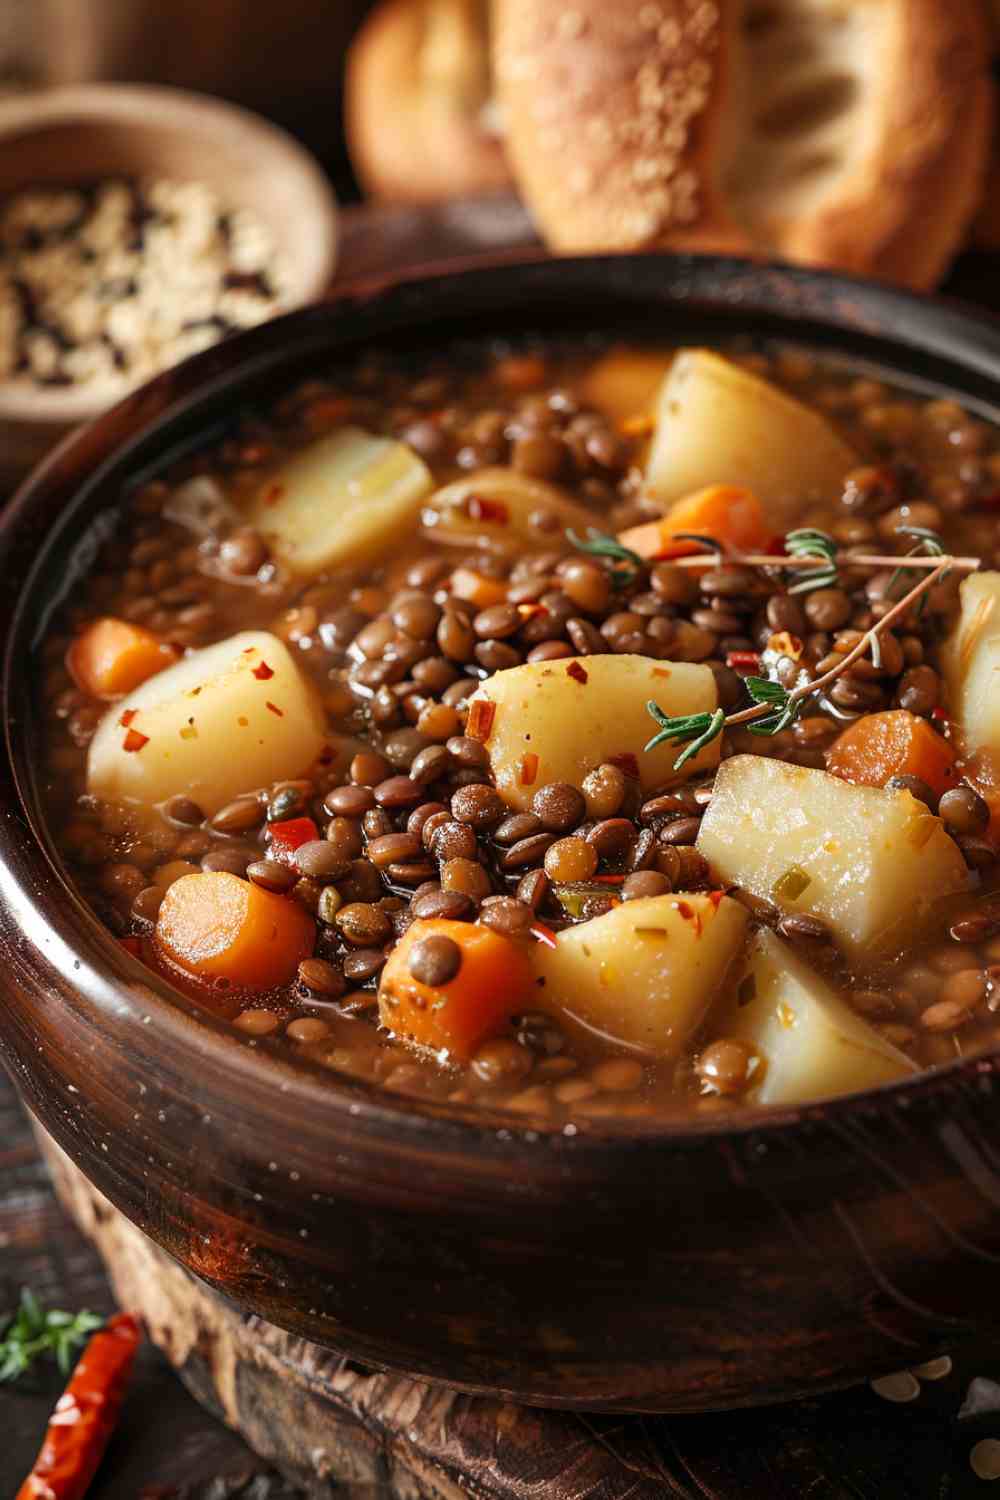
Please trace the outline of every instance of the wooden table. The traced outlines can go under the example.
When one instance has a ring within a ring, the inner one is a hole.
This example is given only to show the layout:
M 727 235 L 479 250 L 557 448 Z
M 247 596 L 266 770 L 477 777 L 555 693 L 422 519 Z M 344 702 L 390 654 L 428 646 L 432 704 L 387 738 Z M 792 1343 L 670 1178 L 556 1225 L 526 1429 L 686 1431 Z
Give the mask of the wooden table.
M 509 1430 L 511 1408 L 471 1397 L 447 1401 L 450 1483 L 438 1493 L 468 1493 L 486 1500 L 621 1500 L 660 1496 L 667 1500 L 960 1500 L 985 1493 L 968 1464 L 969 1448 L 982 1436 L 1000 1437 L 1000 1346 L 965 1352 L 945 1380 L 923 1382 L 917 1402 L 892 1406 L 866 1386 L 817 1400 L 764 1411 L 686 1418 L 594 1417 L 552 1413 L 524 1413 L 501 1441 L 501 1415 Z M 110 1451 L 91 1492 L 92 1500 L 286 1500 L 294 1491 L 189 1396 L 161 1356 L 147 1347 Z M 63 1216 L 12 1087 L 0 1069 L 0 1312 L 12 1306 L 23 1284 L 54 1306 L 110 1311 L 113 1303 L 97 1252 Z M 456 253 L 483 253 L 532 242 L 530 227 L 515 204 L 502 200 L 491 206 L 459 205 L 430 216 L 413 212 L 349 210 L 345 215 L 341 265 L 344 272 L 388 273 L 397 265 L 433 262 Z M 13 1494 L 33 1458 L 62 1381 L 51 1371 L 34 1387 L 0 1388 L 0 1499 Z M 993 265 L 982 257 L 966 260 L 950 289 L 987 304 L 1000 301 Z M 959 1422 L 959 1410 L 974 1377 L 997 1381 L 996 1414 Z M 385 1481 L 324 1489 L 352 1500 L 400 1500 L 405 1491 L 398 1473 L 390 1479 L 387 1464 Z M 402 1381 L 422 1411 L 433 1405 L 435 1392 Z

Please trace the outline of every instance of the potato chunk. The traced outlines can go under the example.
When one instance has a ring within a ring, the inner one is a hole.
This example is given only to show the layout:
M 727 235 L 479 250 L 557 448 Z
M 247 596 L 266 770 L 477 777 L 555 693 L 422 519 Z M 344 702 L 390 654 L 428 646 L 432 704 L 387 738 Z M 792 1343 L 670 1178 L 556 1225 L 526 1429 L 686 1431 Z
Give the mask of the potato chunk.
M 336 564 L 364 560 L 391 546 L 416 525 L 421 500 L 433 489 L 433 477 L 424 462 L 405 444 L 348 425 L 317 440 L 268 475 L 250 506 L 250 518 L 278 557 L 296 574 L 311 575 Z
M 497 788 L 509 806 L 524 811 L 540 787 L 559 780 L 580 787 L 588 771 L 609 760 L 638 778 L 644 791 L 678 782 L 719 761 L 718 738 L 687 763 L 680 774 L 672 771 L 680 747 L 667 743 L 646 754 L 642 748 L 658 730 L 645 705 L 653 698 L 668 715 L 714 712 L 718 705 L 715 677 L 706 666 L 625 655 L 599 655 L 522 665 L 498 672 L 482 684 L 471 700 L 469 729 L 486 743 Z
M 210 816 L 239 793 L 305 772 L 322 752 L 328 740 L 322 707 L 283 642 L 265 631 L 247 631 L 196 652 L 149 679 L 105 715 L 91 743 L 88 759 L 88 791 L 107 801 L 133 801 L 149 808 L 181 792 L 192 799 Z
M 710 351 L 692 348 L 679 353 L 660 391 L 656 426 L 646 472 L 648 490 L 665 508 L 702 487 L 720 484 L 746 486 L 758 496 L 778 532 L 795 523 L 807 503 L 835 498 L 845 474 L 858 463 L 857 457 L 824 418 L 768 382 Z
M 658 1057 L 675 1058 L 702 1021 L 743 944 L 748 917 L 744 907 L 719 892 L 664 896 L 628 901 L 608 913 L 560 932 L 553 948 L 537 945 L 531 953 L 537 980 L 533 1003 L 588 1031 Z
M 542 480 L 531 478 L 512 468 L 497 466 L 478 470 L 437 489 L 421 512 L 424 527 L 434 539 L 443 543 L 505 551 L 516 548 L 549 549 L 564 542 L 566 529 L 572 529 L 582 536 L 599 519 L 594 513 L 577 504 L 565 491 Z
M 761 1060 L 745 1097 L 752 1103 L 789 1105 L 870 1088 L 917 1071 L 916 1063 L 891 1045 L 789 947 L 768 930 L 761 930 L 752 939 L 746 974 L 739 987 L 739 999 L 712 1024 L 713 1035 L 751 1042 Z
M 960 616 L 953 632 L 942 652 L 942 658 L 952 714 L 960 724 L 967 747 L 971 752 L 986 747 L 1000 751 L 1000 572 L 989 571 L 972 574 L 963 580 L 960 587 Z
M 790 912 L 808 912 L 826 921 L 838 943 L 852 956 L 888 955 L 902 951 L 918 932 L 940 897 L 967 887 L 968 874 L 960 851 L 937 818 L 907 792 L 852 785 L 821 771 L 794 766 L 760 756 L 740 755 L 725 762 L 716 777 L 714 793 L 696 842 L 719 883 L 734 883 Z

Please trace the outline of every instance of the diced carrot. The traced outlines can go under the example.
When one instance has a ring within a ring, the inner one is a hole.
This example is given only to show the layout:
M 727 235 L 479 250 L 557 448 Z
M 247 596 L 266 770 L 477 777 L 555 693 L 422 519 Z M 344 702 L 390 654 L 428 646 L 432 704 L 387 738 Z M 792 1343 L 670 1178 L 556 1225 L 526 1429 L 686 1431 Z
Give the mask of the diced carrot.
M 530 996 L 532 979 L 526 955 L 512 940 L 483 926 L 441 919 L 414 921 L 393 951 L 382 973 L 379 992 L 380 1022 L 396 1034 L 436 1050 L 444 1049 L 455 1058 L 468 1058 L 482 1041 L 497 1033 L 512 1014 L 524 1007 Z M 426 938 L 448 938 L 460 949 L 461 963 L 453 977 L 446 983 L 435 987 L 414 978 L 408 963 L 414 947 Z
M 92 624 L 68 647 L 66 666 L 76 685 L 91 696 L 112 699 L 128 693 L 148 678 L 179 660 L 179 652 L 145 628 L 114 617 L 103 617 Z
M 485 609 L 505 601 L 507 597 L 507 587 L 505 583 L 487 576 L 469 567 L 458 567 L 452 575 L 451 590 L 453 597 L 469 602 L 479 609 Z
M 679 534 L 692 534 L 709 537 L 729 548 L 741 551 L 752 551 L 763 548 L 771 537 L 760 502 L 750 490 L 734 486 L 715 485 L 704 488 L 678 501 L 665 516 L 655 521 L 638 525 L 619 534 L 618 541 L 645 559 L 660 560 L 695 554 L 706 549 L 697 542 L 677 540 Z
M 206 872 L 184 876 L 171 884 L 160 906 L 156 924 L 156 940 L 159 951 L 188 974 L 209 982 L 221 980 L 241 989 L 264 990 L 290 982 L 301 960 L 312 954 L 315 942 L 315 922 L 302 905 L 292 897 L 277 895 L 227 872 Z
M 892 776 L 907 775 L 920 777 L 938 796 L 957 783 L 956 757 L 950 745 L 927 721 L 901 709 L 863 716 L 841 733 L 827 752 L 827 770 L 848 782 L 870 786 L 884 786 Z
M 652 417 L 657 395 L 673 360 L 673 355 L 658 351 L 615 348 L 597 360 L 585 374 L 580 387 L 584 401 L 615 421 L 639 420 L 642 424 L 638 429 L 638 436 L 654 427 Z

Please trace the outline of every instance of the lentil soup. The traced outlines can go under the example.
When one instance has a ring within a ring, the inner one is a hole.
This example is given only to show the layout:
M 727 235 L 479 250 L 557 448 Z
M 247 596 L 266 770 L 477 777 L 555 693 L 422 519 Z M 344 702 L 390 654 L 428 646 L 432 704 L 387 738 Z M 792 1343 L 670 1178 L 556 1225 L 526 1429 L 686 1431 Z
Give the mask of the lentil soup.
M 1000 590 L 999 436 L 950 401 L 920 397 L 793 349 L 709 351 L 546 345 L 464 347 L 418 363 L 371 357 L 300 387 L 123 495 L 115 527 L 45 641 L 45 793 L 50 825 L 74 879 L 102 919 L 134 954 L 233 1025 L 233 1044 L 280 1050 L 404 1094 L 514 1112 L 559 1125 L 601 1117 L 677 1116 L 807 1100 L 877 1085 L 1000 1040 L 1000 716 L 988 689 L 1000 640 L 989 628 Z

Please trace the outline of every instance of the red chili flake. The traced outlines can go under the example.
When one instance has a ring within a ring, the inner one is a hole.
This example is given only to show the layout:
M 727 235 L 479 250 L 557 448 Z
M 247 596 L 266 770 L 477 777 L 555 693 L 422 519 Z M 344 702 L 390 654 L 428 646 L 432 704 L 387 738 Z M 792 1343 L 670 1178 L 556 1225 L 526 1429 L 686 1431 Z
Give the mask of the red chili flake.
M 778 557 L 787 555 L 784 536 L 782 535 L 777 535 L 770 538 L 761 549 L 764 553 Z
M 939 722 L 948 721 L 948 715 L 944 708 L 940 705 L 936 705 L 931 712 L 931 718 Z
M 315 841 L 319 838 L 318 826 L 311 818 L 303 817 L 275 822 L 269 825 L 267 830 L 270 857 L 289 862 L 295 851 L 305 843 Z
M 131 753 L 140 751 L 148 742 L 149 737 L 136 730 L 130 728 L 127 732 L 122 745 L 123 751 Z
M 518 613 L 522 620 L 527 620 L 538 617 L 548 615 L 550 612 L 548 608 L 539 602 L 529 602 L 520 604 L 516 606 Z
M 748 650 L 738 650 L 727 653 L 725 660 L 727 667 L 736 671 L 755 672 L 759 670 L 761 662 L 759 653 Z
M 726 893 L 721 890 L 713 890 L 708 893 L 708 898 L 712 904 L 713 908 L 717 910 Z
M 484 742 L 488 739 L 492 729 L 496 711 L 496 704 L 487 699 L 476 699 L 471 705 L 466 726 L 466 736 Z
M 142 951 L 141 939 L 137 936 L 127 936 L 119 939 L 120 945 L 133 956 L 137 957 L 141 957 Z
M 703 925 L 700 913 L 694 910 L 687 901 L 680 901 L 675 904 L 676 909 L 685 921 L 693 921 L 697 938 L 702 935 Z
M 138 1320 L 130 1314 L 116 1314 L 90 1338 L 51 1417 L 41 1449 L 30 1472 L 19 1491 L 17 1500 L 80 1500 L 88 1489 L 116 1426 L 142 1335 Z
M 284 495 L 286 486 L 281 481 L 275 481 L 268 486 L 263 497 L 263 504 L 269 507 L 276 505 Z
M 471 495 L 466 502 L 466 512 L 470 519 L 504 525 L 509 524 L 509 511 L 507 506 L 502 502 Z
M 270 668 L 266 662 L 262 661 L 259 665 L 253 669 L 252 675 L 259 680 L 268 680 L 274 676 L 274 671 Z
M 539 762 L 539 756 L 533 752 L 529 752 L 522 756 L 519 775 L 519 784 L 526 787 L 533 785 L 537 778 Z
M 587 683 L 589 679 L 587 672 L 579 662 L 573 661 L 567 666 L 566 671 L 569 676 L 582 685 Z
M 623 752 L 608 757 L 609 763 L 614 765 L 630 778 L 638 780 L 639 776 L 639 768 L 636 755 L 630 752 Z
M 538 921 L 536 921 L 529 926 L 529 931 L 537 940 L 546 946 L 554 949 L 557 945 L 556 935 L 549 927 Z
M 282 717 L 284 716 L 284 711 L 279 708 L 272 702 L 268 700 L 265 705 L 267 709 L 277 716 Z
M 124 728 L 128 728 L 136 716 L 138 711 L 134 709 L 130 709 L 123 712 L 119 720 L 119 725 Z

